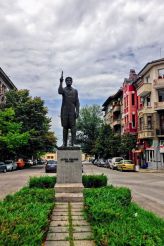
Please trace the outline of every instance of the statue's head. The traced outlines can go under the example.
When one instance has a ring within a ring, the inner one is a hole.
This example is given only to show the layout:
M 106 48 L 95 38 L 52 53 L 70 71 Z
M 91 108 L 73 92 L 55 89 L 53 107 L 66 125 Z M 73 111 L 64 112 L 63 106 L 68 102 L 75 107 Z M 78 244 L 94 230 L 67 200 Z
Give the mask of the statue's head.
M 71 77 L 66 77 L 65 82 L 68 87 L 70 87 L 72 85 L 72 81 L 73 82 Z

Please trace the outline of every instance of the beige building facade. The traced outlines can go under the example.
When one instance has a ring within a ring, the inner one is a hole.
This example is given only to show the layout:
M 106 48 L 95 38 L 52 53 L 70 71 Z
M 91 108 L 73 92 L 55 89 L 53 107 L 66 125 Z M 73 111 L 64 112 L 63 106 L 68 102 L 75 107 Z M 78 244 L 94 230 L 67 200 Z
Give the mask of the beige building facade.
M 142 161 L 147 162 L 149 167 L 158 169 L 159 168 L 164 168 L 164 59 L 160 59 L 146 64 L 144 68 L 140 71 L 138 79 L 135 83 L 138 99 L 138 136 L 139 144 L 143 145 L 145 150 L 142 157 Z

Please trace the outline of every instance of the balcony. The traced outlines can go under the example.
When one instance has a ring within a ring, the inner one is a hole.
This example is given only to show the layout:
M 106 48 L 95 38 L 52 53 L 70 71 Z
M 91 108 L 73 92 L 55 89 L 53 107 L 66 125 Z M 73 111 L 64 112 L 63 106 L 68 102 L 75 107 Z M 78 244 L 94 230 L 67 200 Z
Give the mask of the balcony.
M 115 112 L 119 112 L 121 110 L 121 106 L 118 104 L 116 105 L 114 105 L 113 108 L 113 114 Z
M 153 85 L 155 89 L 159 89 L 164 88 L 164 78 L 157 78 L 159 79 L 155 79 L 153 82 Z
M 157 137 L 164 137 L 164 129 L 156 129 L 156 133 Z
M 152 130 L 141 130 L 143 131 L 139 131 L 138 134 L 138 138 L 141 139 L 153 138 L 154 136 L 154 131 Z
M 113 122 L 112 126 L 113 124 L 113 128 L 114 127 L 118 125 L 121 125 L 121 119 L 115 119 Z
M 154 102 L 154 110 L 156 111 L 160 110 L 164 110 L 164 102 Z
M 150 106 L 145 106 L 147 107 L 143 107 L 143 108 L 138 110 L 138 115 L 140 116 L 144 114 L 150 114 L 154 113 L 154 109 Z
M 147 126 L 144 126 L 142 130 L 138 130 L 138 138 L 140 139 L 144 139 L 151 138 L 155 137 L 154 130 L 152 126 L 151 128 Z
M 143 97 L 144 96 L 151 92 L 152 88 L 152 84 L 150 83 L 143 83 L 139 89 L 137 91 L 137 96 Z

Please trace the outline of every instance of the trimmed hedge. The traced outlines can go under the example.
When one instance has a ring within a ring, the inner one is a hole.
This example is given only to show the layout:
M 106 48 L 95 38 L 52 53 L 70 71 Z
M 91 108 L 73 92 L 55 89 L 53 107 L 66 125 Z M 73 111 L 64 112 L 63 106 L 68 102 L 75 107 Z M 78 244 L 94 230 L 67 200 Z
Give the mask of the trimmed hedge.
M 88 220 L 91 224 L 93 231 L 95 240 L 97 245 L 105 246 L 112 245 L 125 246 L 123 245 L 148 246 L 164 246 L 164 220 L 159 218 L 152 213 L 140 208 L 135 204 L 131 202 L 131 193 L 129 189 L 125 188 L 115 188 L 111 186 L 95 189 L 85 189 L 84 191 L 85 213 Z
M 56 176 L 44 176 L 40 177 L 31 177 L 29 181 L 29 187 L 32 188 L 53 188 L 56 183 Z
M 53 188 L 55 186 L 56 182 L 56 177 L 54 176 L 44 176 L 40 177 L 31 177 L 29 181 L 29 187 L 32 188 Z M 85 188 L 95 188 L 105 186 L 107 185 L 107 176 L 103 175 L 83 175 L 82 178 L 82 182 Z
M 52 212 L 54 205 L 54 189 L 42 189 L 32 188 L 30 189 L 26 187 L 22 189 L 18 192 L 13 195 L 7 195 L 4 201 L 0 202 L 0 245 L 7 246 L 11 245 L 24 246 L 30 245 L 31 246 L 36 246 L 41 245 L 46 236 L 46 233 L 48 229 L 49 222 L 49 218 Z
M 106 176 L 102 174 L 103 175 L 83 175 L 82 178 L 82 182 L 85 188 L 95 188 L 102 187 L 107 185 L 107 176 Z

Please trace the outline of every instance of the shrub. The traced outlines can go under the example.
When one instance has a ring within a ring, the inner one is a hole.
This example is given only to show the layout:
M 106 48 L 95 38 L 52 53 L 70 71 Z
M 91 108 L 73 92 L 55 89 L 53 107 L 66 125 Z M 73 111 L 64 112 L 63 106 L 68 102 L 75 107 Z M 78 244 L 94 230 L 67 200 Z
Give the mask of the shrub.
M 31 177 L 29 181 L 29 187 L 32 188 L 53 188 L 56 182 L 56 178 L 55 176 L 49 177 L 51 176 L 43 176 L 41 177 Z
M 133 245 L 137 246 L 144 245 L 152 245 L 164 246 L 164 220 L 157 217 L 153 214 L 140 208 L 135 204 L 131 202 L 131 194 L 129 189 L 125 188 L 115 188 L 111 186 L 101 188 L 95 189 L 88 189 L 84 190 L 84 194 L 85 210 L 88 220 L 91 224 L 93 229 L 94 235 L 96 241 L 96 245 L 101 245 L 105 246 L 110 245 L 117 245 L 121 246 L 128 245 Z
M 24 246 L 28 245 L 35 246 L 41 245 L 43 240 L 45 239 L 47 229 L 48 229 L 50 215 L 54 206 L 54 189 L 40 189 L 34 188 L 36 189 L 23 188 L 18 192 L 13 195 L 8 195 L 4 200 L 4 201 L 0 203 L 0 245 L 6 246 L 11 245 Z
M 107 185 L 107 178 L 106 176 L 102 174 L 103 175 L 83 175 L 82 178 L 82 182 L 85 188 L 91 188 L 96 187 L 94 188 L 105 186 Z M 32 188 L 36 187 L 37 188 L 53 188 L 55 186 L 56 182 L 56 177 L 54 176 L 44 176 L 40 177 L 31 177 L 29 183 L 29 187 Z
M 102 174 L 103 175 L 83 175 L 82 178 L 82 182 L 85 188 L 95 188 L 105 186 L 107 185 L 107 176 L 106 176 Z

